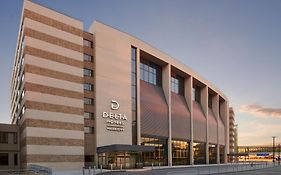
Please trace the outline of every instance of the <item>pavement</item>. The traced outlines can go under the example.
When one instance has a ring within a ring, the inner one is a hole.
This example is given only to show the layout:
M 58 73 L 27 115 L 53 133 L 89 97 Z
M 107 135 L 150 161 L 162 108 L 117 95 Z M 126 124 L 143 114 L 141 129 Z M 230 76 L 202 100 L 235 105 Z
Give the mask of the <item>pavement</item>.
M 235 171 L 235 169 L 231 169 L 234 167 L 228 167 L 228 169 L 224 168 L 218 169 L 220 168 L 215 166 L 213 167 L 200 167 L 200 169 L 195 167 L 193 168 L 189 167 L 183 168 L 176 168 L 158 169 L 143 171 L 137 171 L 109 172 L 104 173 L 102 174 L 109 175 L 196 175 L 201 174 L 199 175 L 206 174 L 213 174 L 234 175 L 281 175 L 281 166 L 276 167 L 272 168 L 265 168 L 257 170 L 246 170 L 239 172 L 232 173 L 230 172 L 224 172 L 224 170 L 233 171 Z
M 277 167 L 272 168 L 268 168 L 252 171 L 248 171 L 233 173 L 227 173 L 227 175 L 281 175 L 281 167 L 279 166 Z

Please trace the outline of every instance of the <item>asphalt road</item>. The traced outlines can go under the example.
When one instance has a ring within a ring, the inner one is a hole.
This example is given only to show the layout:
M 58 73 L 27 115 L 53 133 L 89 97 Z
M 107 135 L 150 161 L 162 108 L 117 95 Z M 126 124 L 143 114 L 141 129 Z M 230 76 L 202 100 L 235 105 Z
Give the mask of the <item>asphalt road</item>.
M 123 172 L 111 172 L 105 173 L 103 174 L 110 175 L 193 175 L 198 174 L 197 170 L 194 168 L 173 168 L 171 169 L 165 169 L 155 170 L 143 171 L 135 172 L 137 171 Z M 232 175 L 281 175 L 281 166 L 278 167 L 261 169 L 259 170 L 250 171 L 246 171 L 233 173 L 221 173 L 219 174 Z M 205 172 L 200 172 L 200 174 L 208 174 L 208 173 L 207 169 Z

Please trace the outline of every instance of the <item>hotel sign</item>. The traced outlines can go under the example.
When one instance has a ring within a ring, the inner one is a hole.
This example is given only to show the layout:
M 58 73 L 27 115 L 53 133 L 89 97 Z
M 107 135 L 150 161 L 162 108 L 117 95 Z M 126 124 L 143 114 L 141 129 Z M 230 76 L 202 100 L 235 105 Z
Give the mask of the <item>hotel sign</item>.
M 124 130 L 125 123 L 128 119 L 126 115 L 124 114 L 119 113 L 115 112 L 102 112 L 102 116 L 105 120 L 106 118 L 106 128 L 107 130 L 112 131 L 123 132 Z M 115 110 L 114 111 L 118 110 L 120 106 L 118 102 L 115 100 L 111 100 L 111 110 Z

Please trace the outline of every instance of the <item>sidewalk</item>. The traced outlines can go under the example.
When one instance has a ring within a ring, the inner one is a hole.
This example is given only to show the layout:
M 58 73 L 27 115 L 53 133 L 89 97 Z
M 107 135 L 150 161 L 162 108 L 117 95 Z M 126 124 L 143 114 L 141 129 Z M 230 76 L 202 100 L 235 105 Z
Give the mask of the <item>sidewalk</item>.
M 176 172 L 179 174 L 185 173 L 192 174 L 218 174 L 236 172 L 244 171 L 261 169 L 265 168 L 269 168 L 274 166 L 272 163 L 253 163 L 255 164 L 247 163 L 248 164 L 242 163 L 238 163 L 240 164 L 224 164 L 202 165 L 197 165 L 175 166 L 157 166 L 145 167 L 142 169 L 125 169 L 119 170 L 97 169 L 85 169 L 83 174 L 83 170 L 77 171 L 63 171 L 53 172 L 53 175 L 87 175 L 104 174 L 104 173 L 109 174 L 138 174 L 143 172 L 147 172 L 144 174 L 149 174 L 153 172 L 158 171 L 158 173 L 163 172 L 167 174 L 174 174 L 168 172 Z M 275 166 L 278 166 L 277 163 Z

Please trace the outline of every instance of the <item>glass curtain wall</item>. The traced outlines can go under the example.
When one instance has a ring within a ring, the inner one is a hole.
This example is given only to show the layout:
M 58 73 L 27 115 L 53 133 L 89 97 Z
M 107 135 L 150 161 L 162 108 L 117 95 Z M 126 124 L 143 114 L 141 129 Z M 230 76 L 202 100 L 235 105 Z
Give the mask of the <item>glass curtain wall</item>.
M 156 166 L 160 165 L 161 166 L 166 166 L 167 164 L 167 155 L 168 157 L 167 150 L 167 139 L 158 138 L 146 137 L 142 137 L 141 140 L 141 144 L 145 146 L 152 146 L 155 148 L 154 152 L 147 152 L 143 153 L 143 158 L 144 166 L 151 166 L 152 164 Z
M 137 48 L 133 47 L 131 47 L 131 72 L 132 80 L 131 78 L 132 98 L 132 143 L 136 145 L 137 143 L 137 111 L 137 80 L 136 76 L 137 60 Z
M 190 146 L 189 142 L 185 141 L 182 141 L 172 140 L 172 159 L 173 165 L 186 165 L 190 164 L 189 153 L 189 146 Z
M 194 160 L 194 164 L 206 164 L 206 144 L 204 143 L 193 143 L 193 148 Z
M 219 149 L 220 153 L 220 163 L 225 163 L 224 159 L 225 147 L 226 146 L 220 145 Z
M 209 164 L 216 164 L 217 162 L 217 146 L 213 144 L 209 144 L 208 148 L 209 150 Z

